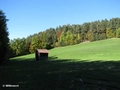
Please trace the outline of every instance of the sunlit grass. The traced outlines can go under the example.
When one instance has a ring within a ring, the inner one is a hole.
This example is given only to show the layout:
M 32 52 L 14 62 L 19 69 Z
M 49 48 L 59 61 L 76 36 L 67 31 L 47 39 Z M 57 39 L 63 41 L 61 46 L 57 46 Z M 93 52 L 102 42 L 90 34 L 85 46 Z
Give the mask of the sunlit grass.
M 51 53 L 48 55 L 53 56 L 57 56 L 59 58 L 68 59 L 72 59 L 70 58 L 74 59 L 87 60 L 85 59 L 98 60 L 120 60 L 120 39 L 118 38 L 112 38 L 114 39 L 103 40 L 94 42 L 90 42 L 76 45 L 69 46 L 57 48 L 53 49 L 49 51 Z

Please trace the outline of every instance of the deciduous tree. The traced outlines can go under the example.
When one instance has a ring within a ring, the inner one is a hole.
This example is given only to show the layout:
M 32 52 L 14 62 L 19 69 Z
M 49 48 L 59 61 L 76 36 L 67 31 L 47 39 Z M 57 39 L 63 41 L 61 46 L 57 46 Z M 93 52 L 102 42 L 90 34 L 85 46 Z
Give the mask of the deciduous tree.
M 115 37 L 114 31 L 108 28 L 106 31 L 106 34 L 107 38 L 111 38 Z

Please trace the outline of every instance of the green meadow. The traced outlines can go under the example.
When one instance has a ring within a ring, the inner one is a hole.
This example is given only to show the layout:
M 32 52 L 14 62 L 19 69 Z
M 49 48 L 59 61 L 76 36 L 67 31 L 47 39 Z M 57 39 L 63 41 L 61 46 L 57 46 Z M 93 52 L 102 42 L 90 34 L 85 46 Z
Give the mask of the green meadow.
M 8 84 L 15 85 L 19 85 L 19 87 L 9 87 L 11 90 L 15 89 L 16 90 L 120 90 L 120 39 L 118 38 L 113 38 L 111 39 L 103 40 L 92 42 L 86 42 L 75 45 L 72 45 L 63 47 L 59 47 L 49 50 L 49 56 L 48 60 L 35 61 L 35 54 L 32 54 L 11 58 L 9 62 L 1 66 L 0 67 L 0 90 L 8 88 L 8 87 L 4 87 L 2 86 Z

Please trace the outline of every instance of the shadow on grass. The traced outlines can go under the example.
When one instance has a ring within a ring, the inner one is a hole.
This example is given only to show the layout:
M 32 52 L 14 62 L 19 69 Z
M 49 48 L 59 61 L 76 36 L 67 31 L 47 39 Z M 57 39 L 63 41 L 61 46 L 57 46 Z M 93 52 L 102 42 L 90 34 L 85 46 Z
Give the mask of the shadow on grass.
M 45 61 L 35 61 L 35 59 L 34 58 L 24 59 L 14 59 L 10 61 L 6 64 L 2 66 L 0 66 L 0 73 L 1 71 L 0 78 L 0 88 L 5 89 L 1 86 L 4 84 L 20 85 L 18 86 L 20 87 L 14 89 L 18 90 L 18 88 L 21 90 L 87 90 L 99 90 L 103 89 L 110 90 L 119 90 L 120 88 L 120 69 L 119 64 L 120 66 L 120 61 L 95 61 L 89 62 L 89 60 L 81 60 L 81 61 L 70 59 L 58 59 L 58 57 L 54 56 L 53 57 L 49 57 L 49 59 Z

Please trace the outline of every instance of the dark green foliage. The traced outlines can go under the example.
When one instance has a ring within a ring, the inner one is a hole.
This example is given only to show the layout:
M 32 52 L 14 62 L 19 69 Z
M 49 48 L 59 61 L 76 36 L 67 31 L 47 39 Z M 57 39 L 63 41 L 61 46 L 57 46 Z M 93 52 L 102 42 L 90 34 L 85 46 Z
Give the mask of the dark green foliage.
M 9 44 L 8 46 L 9 41 L 7 27 L 7 23 L 5 23 L 9 20 L 7 20 L 5 15 L 1 9 L 0 11 L 0 65 L 3 61 L 4 63 L 7 59 L 8 48 Z
M 116 28 L 116 29 L 120 28 L 120 18 L 117 18 L 116 23 L 117 23 Z
M 11 40 L 10 39 L 10 43 L 9 47 L 10 51 L 9 50 L 10 54 L 9 55 L 10 57 L 22 55 L 29 54 L 29 46 L 30 42 L 26 40 L 28 40 L 29 39 L 21 38 L 23 39 L 18 38 L 17 39 Z
M 32 40 L 32 36 L 31 35 L 29 36 L 25 39 L 25 52 L 26 54 L 30 53 L 29 50 L 30 45 Z
M 55 29 L 51 28 L 47 30 L 46 31 L 46 40 L 48 44 L 52 47 L 56 46 L 55 45 L 55 43 L 57 40 Z
M 120 29 L 119 27 L 116 31 L 116 37 L 119 38 L 120 38 Z
M 105 33 L 108 25 L 108 20 L 106 19 L 104 20 L 102 20 L 100 24 L 100 28 L 99 32 L 101 33 Z
M 81 36 L 83 42 L 84 41 L 86 40 L 86 35 L 87 33 L 90 29 L 90 23 L 84 23 L 81 27 L 81 34 L 82 38 Z M 92 29 L 93 29 L 93 28 L 92 27 Z
M 59 42 L 59 46 L 66 46 L 65 42 L 62 40 Z
M 99 34 L 99 39 L 101 40 L 106 39 L 106 33 L 103 33 Z

